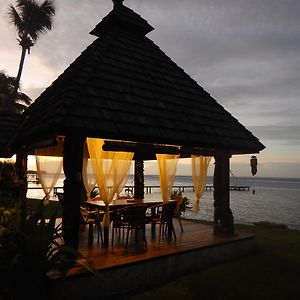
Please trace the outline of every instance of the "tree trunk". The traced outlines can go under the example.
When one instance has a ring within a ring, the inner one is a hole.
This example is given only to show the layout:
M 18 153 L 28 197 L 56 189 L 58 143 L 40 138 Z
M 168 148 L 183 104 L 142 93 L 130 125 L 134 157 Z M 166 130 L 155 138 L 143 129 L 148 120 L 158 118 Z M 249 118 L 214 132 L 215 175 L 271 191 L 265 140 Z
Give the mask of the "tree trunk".
M 22 49 L 20 61 L 19 66 L 18 73 L 16 77 L 16 80 L 12 97 L 13 97 L 12 99 L 13 103 L 15 103 L 19 87 L 24 64 L 26 53 L 27 48 L 22 47 Z

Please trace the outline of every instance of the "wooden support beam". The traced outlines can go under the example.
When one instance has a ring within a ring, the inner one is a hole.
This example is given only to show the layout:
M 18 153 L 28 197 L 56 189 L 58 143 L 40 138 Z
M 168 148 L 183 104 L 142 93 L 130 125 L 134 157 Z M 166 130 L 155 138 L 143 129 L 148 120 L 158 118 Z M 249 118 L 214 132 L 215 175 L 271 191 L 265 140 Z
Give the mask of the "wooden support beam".
M 225 153 L 218 153 L 215 157 L 214 184 L 214 234 L 229 235 L 234 234 L 234 227 L 233 216 L 230 207 L 230 154 L 223 152 Z
M 211 149 L 196 148 L 192 147 L 182 147 L 180 153 L 180 157 L 191 157 L 191 155 L 195 155 L 210 156 L 215 156 L 217 152 L 217 150 Z
M 139 199 L 144 199 L 144 161 L 140 158 L 137 157 L 134 162 L 134 198 Z
M 191 157 L 192 155 L 214 156 L 219 152 L 214 149 L 208 149 L 193 147 L 184 147 L 165 145 L 152 144 L 140 143 L 129 142 L 109 141 L 105 141 L 103 147 L 103 151 L 113 151 L 132 152 L 136 153 L 134 158 L 135 160 L 137 155 L 139 158 L 142 156 L 144 160 L 156 160 L 156 154 L 180 154 L 180 157 L 183 158 Z
M 21 219 L 22 223 L 26 219 L 27 215 L 27 205 L 28 205 L 26 196 L 28 185 L 27 179 L 28 161 L 27 149 L 23 146 L 16 154 L 16 158 L 15 169 L 17 177 L 17 179 L 20 185 L 18 188 L 18 200 L 20 207 L 21 215 Z
M 175 146 L 169 146 L 152 144 L 136 143 L 131 142 L 105 141 L 103 147 L 101 148 L 105 151 L 111 151 L 130 152 L 134 152 L 135 154 L 135 158 L 141 159 L 141 157 L 145 160 L 152 159 L 156 159 L 155 154 L 177 154 L 181 153 L 179 147 Z
M 64 185 L 63 214 L 62 219 L 64 240 L 66 244 L 76 249 L 78 248 L 79 236 L 80 214 L 80 206 L 82 186 L 82 170 L 83 152 L 84 138 L 73 135 L 69 135 L 64 138 L 63 161 L 63 167 L 65 176 Z

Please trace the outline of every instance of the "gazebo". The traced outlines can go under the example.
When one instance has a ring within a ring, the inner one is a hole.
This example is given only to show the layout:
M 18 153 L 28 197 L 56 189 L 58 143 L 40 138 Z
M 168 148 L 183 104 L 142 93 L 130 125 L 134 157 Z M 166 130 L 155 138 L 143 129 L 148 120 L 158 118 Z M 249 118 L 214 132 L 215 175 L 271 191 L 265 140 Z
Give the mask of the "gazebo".
M 214 156 L 215 161 L 214 184 L 215 228 L 215 233 L 230 234 L 234 232 L 233 218 L 230 208 L 229 177 L 230 156 L 238 154 L 257 153 L 265 148 L 261 142 L 176 64 L 152 41 L 146 35 L 154 29 L 146 20 L 129 8 L 123 5 L 123 1 L 115 0 L 113 10 L 89 33 L 98 37 L 36 100 L 23 115 L 23 123 L 13 144 L 14 149 L 27 149 L 27 153 L 32 153 L 32 149 L 56 144 L 58 137 L 63 137 L 63 165 L 65 177 L 64 186 L 64 204 L 63 222 L 69 230 L 64 233 L 65 242 L 74 247 L 78 246 L 80 195 L 83 180 L 81 176 L 84 141 L 88 137 L 105 139 L 104 150 L 134 152 L 135 170 L 135 196 L 143 198 L 143 160 L 155 159 L 155 153 L 176 153 L 183 157 L 194 155 Z

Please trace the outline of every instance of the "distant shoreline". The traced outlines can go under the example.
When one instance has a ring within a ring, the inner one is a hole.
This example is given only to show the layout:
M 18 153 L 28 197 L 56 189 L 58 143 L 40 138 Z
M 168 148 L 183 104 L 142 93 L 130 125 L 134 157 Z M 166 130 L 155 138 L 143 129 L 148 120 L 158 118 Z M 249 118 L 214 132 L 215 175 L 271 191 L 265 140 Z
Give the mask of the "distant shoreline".
M 300 177 L 279 177 L 281 176 L 276 177 L 258 176 L 229 176 L 232 178 L 242 179 L 253 180 L 276 180 L 289 181 L 291 180 L 300 181 Z M 143 176 L 148 177 L 157 177 L 160 175 L 156 174 L 146 174 Z M 39 173 L 35 170 L 34 170 L 31 169 L 26 172 L 29 174 L 35 174 Z M 193 176 L 191 175 L 179 175 L 179 174 L 174 177 L 182 177 L 189 178 Z M 208 178 L 212 178 L 214 177 L 210 175 L 206 177 Z M 129 176 L 134 176 L 134 174 L 129 174 Z M 60 176 L 64 176 L 62 173 Z

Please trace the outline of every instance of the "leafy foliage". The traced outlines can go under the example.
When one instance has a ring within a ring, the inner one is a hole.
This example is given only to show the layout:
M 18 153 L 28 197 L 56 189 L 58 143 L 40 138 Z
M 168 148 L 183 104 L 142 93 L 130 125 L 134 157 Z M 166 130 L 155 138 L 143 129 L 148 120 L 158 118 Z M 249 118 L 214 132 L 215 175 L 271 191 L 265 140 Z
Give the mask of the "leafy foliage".
M 94 188 L 90 194 L 90 198 L 92 199 L 98 196 L 99 195 L 99 191 L 98 188 Z
M 13 162 L 7 161 L 1 162 L 0 160 L 0 183 L 3 182 L 7 183 L 10 182 L 15 181 L 16 177 L 15 167 L 15 163 Z
M 188 208 L 189 208 L 191 204 L 191 200 L 188 198 L 182 195 L 182 191 L 180 191 L 174 190 L 171 195 L 171 199 L 175 200 L 179 200 L 180 201 L 180 205 L 179 209 L 180 213 L 185 213 Z
M 47 0 L 39 4 L 38 2 L 31 0 L 17 0 L 17 6 L 9 5 L 9 15 L 11 23 L 13 23 L 16 28 L 19 38 L 19 43 L 23 48 L 28 49 L 36 42 L 39 37 L 39 35 L 43 33 L 47 30 L 52 30 L 52 17 L 55 13 L 53 1 Z
M 15 26 L 18 36 L 18 42 L 22 49 L 18 72 L 16 77 L 12 95 L 11 99 L 16 100 L 24 64 L 26 53 L 30 54 L 30 50 L 32 46 L 34 46 L 40 35 L 44 33 L 48 30 L 52 30 L 52 19 L 55 14 L 55 8 L 54 4 L 52 0 L 45 0 L 44 2 L 40 3 L 34 0 L 16 0 L 17 6 L 9 5 L 8 14 L 10 22 Z
M 3 207 L 14 207 L 15 204 L 17 199 L 18 199 L 19 191 L 22 187 L 22 183 L 17 180 L 17 176 L 15 168 L 15 163 L 10 161 L 3 161 L 5 162 L 0 162 L 0 206 Z
M 81 254 L 76 250 L 64 244 L 62 238 L 62 228 L 61 224 L 57 222 L 56 213 L 53 213 L 49 220 L 44 217 L 44 206 L 42 202 L 38 209 L 29 213 L 25 220 L 21 217 L 20 210 L 10 211 L 2 211 L 0 237 L 0 269 L 1 281 L 7 289 L 12 297 L 17 299 L 22 295 L 23 298 L 27 296 L 33 299 L 41 298 L 46 299 L 49 295 L 51 280 L 54 277 L 63 278 L 68 270 L 76 264 L 84 265 L 89 270 L 93 270 L 85 260 L 83 260 Z
M 16 78 L 8 75 L 3 71 L 0 71 L 0 111 L 5 111 L 7 112 L 20 114 L 21 113 L 33 102 L 32 99 L 25 94 L 20 91 L 20 87 L 17 88 L 19 88 L 16 94 L 16 98 L 13 98 L 14 89 L 16 84 Z

